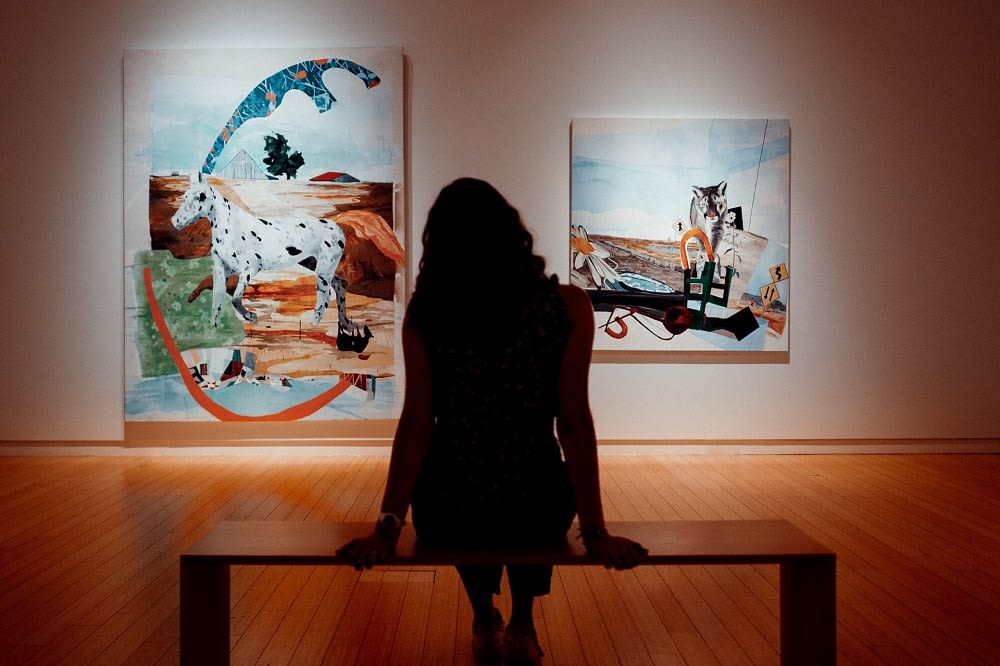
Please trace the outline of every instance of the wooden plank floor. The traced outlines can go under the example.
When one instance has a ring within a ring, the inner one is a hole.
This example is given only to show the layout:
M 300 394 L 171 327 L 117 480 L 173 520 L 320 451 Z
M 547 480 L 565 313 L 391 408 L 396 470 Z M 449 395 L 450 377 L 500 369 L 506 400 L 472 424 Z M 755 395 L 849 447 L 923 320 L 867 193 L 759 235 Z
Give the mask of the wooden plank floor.
M 387 465 L 385 456 L 330 456 L 0 457 L 0 664 L 172 664 L 178 661 L 178 555 L 220 520 L 374 520 Z M 1000 489 L 1000 456 L 963 455 L 777 455 L 615 456 L 602 459 L 602 481 L 609 520 L 786 518 L 838 552 L 838 657 L 841 664 L 1000 664 Z M 557 568 L 552 592 L 537 608 L 537 624 L 548 665 L 617 664 L 778 664 L 778 572 L 775 566 L 647 567 L 616 573 L 597 568 Z M 471 664 L 470 610 L 452 568 L 380 569 L 363 573 L 332 567 L 234 567 L 232 574 L 232 663 L 239 664 Z

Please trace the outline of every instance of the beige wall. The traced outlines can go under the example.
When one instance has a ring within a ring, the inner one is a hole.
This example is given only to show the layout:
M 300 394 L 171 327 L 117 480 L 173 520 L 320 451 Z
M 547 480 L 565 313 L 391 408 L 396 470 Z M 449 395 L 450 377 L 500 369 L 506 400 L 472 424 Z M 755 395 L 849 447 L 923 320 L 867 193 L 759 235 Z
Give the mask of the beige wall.
M 569 124 L 573 116 L 788 117 L 792 128 L 792 319 L 788 365 L 597 365 L 590 389 L 600 437 L 608 439 L 1000 437 L 995 378 L 998 372 L 998 159 L 998 6 L 995 2 L 745 1 L 664 2 L 660 0 L 592 1 L 377 0 L 340 2 L 90 0 L 77 3 L 37 0 L 2 9 L 2 151 L 0 155 L 3 291 L 0 301 L 3 415 L 0 440 L 43 439 L 114 440 L 122 438 L 122 63 L 123 49 L 294 46 L 403 46 L 409 70 L 408 144 L 410 217 L 419 226 L 439 187 L 459 175 L 490 179 L 518 206 L 555 271 L 567 277 Z

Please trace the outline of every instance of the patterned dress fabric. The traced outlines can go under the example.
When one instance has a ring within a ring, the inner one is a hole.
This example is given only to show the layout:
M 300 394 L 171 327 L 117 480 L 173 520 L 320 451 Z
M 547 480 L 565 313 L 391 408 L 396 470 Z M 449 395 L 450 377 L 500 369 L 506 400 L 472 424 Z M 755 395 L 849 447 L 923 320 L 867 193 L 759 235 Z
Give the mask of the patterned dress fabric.
M 435 423 L 430 447 L 418 476 L 412 504 L 414 526 L 421 541 L 481 548 L 539 544 L 563 540 L 575 512 L 572 492 L 554 429 L 560 367 L 571 325 L 555 280 L 542 282 L 522 314 L 495 323 L 488 332 L 474 338 L 441 336 L 424 341 L 430 355 L 432 395 Z

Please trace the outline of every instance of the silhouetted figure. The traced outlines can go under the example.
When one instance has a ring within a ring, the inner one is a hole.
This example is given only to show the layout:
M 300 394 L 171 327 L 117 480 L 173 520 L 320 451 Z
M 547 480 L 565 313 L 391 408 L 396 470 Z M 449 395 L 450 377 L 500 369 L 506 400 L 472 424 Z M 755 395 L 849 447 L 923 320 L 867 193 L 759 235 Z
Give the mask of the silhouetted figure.
M 488 183 L 465 177 L 444 188 L 431 209 L 423 235 L 423 257 L 402 332 L 406 377 L 405 398 L 394 440 L 381 516 L 371 536 L 348 543 L 339 552 L 358 568 L 374 566 L 393 550 L 409 506 L 419 542 L 449 548 L 483 550 L 549 545 L 564 542 L 575 513 L 579 516 L 580 534 L 589 553 L 608 568 L 625 569 L 636 565 L 647 553 L 638 543 L 606 533 L 601 503 L 595 433 L 588 400 L 588 378 L 594 326 L 592 305 L 585 291 L 545 276 L 543 259 L 533 253 L 533 240 L 516 210 Z M 461 566 L 457 568 L 474 610 L 473 647 L 477 661 L 536 664 L 541 656 L 533 624 L 533 599 L 549 592 L 552 566 L 507 566 L 513 611 L 506 627 L 492 600 L 499 593 L 503 564 L 492 566 Z

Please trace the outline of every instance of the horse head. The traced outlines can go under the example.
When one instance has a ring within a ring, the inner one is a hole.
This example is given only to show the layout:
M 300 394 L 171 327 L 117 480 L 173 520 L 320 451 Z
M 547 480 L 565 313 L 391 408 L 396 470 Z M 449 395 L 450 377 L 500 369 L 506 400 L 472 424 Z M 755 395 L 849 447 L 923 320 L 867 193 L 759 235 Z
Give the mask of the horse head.
M 207 218 L 211 221 L 215 215 L 215 192 L 201 172 L 191 175 L 191 184 L 185 193 L 181 204 L 171 219 L 174 228 L 179 230 L 202 218 Z

